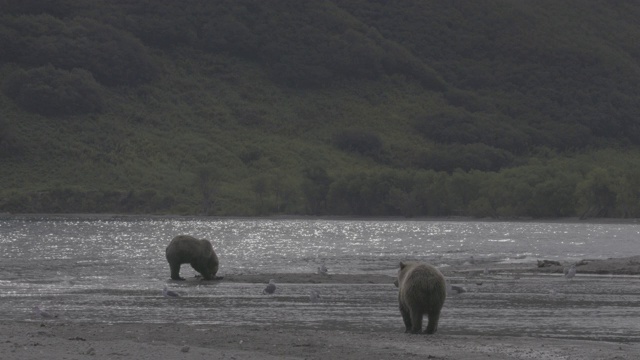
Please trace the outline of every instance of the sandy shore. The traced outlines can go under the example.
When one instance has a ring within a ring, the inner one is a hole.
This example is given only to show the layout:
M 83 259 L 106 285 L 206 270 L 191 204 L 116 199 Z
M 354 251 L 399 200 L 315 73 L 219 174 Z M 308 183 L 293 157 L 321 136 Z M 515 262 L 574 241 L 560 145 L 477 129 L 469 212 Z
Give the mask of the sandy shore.
M 254 328 L 227 326 L 196 326 L 161 324 L 120 324 L 114 325 L 53 323 L 43 325 L 39 323 L 0 323 L 1 344 L 0 351 L 4 360 L 42 359 L 262 359 L 395 359 L 402 358 L 441 359 L 589 359 L 636 359 L 640 351 L 640 344 L 531 338 L 527 337 L 503 337 L 423 335 L 408 335 L 400 332 L 394 333 L 284 329 L 275 326 L 268 328 Z
M 640 343 L 543 338 L 527 336 L 489 336 L 439 333 L 433 336 L 404 334 L 399 324 L 397 332 L 363 329 L 359 330 L 311 329 L 293 328 L 276 324 L 267 327 L 223 325 L 144 324 L 115 324 L 70 322 L 63 319 L 48 319 L 41 321 L 26 321 L 4 322 L 0 324 L 0 358 L 8 360 L 39 359 L 314 359 L 395 359 L 399 358 L 448 359 L 636 359 L 640 353 Z M 275 276 L 283 283 L 388 283 L 394 279 L 383 275 L 341 275 L 321 276 L 313 274 L 263 274 L 259 275 L 229 275 L 220 281 L 262 283 Z M 584 260 L 578 267 L 580 274 L 640 274 L 640 255 L 628 258 L 601 260 Z M 491 264 L 492 272 L 503 271 L 524 273 L 553 273 L 562 271 L 562 266 L 537 267 L 533 264 Z M 445 274 L 451 276 L 472 275 L 484 269 L 484 265 L 467 264 L 462 266 L 444 268 Z M 441 328 L 446 326 L 446 319 L 442 319 Z

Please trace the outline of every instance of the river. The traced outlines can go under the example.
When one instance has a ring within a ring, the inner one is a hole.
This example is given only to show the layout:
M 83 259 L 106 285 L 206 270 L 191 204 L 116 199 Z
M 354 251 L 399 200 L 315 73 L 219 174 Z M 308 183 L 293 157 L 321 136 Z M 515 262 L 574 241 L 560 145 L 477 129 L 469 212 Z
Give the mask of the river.
M 220 259 L 220 276 L 235 274 L 312 273 L 324 262 L 331 274 L 380 274 L 394 276 L 400 260 L 428 261 L 442 268 L 471 261 L 483 264 L 514 262 L 534 263 L 538 258 L 565 262 L 640 254 L 640 225 L 632 223 L 540 222 L 506 222 L 492 221 L 283 219 L 71 216 L 40 217 L 18 216 L 0 219 L 0 320 L 36 321 L 31 308 L 37 305 L 68 321 L 115 322 L 179 322 L 193 324 L 234 324 L 348 328 L 364 326 L 382 331 L 396 331 L 403 326 L 397 309 L 396 288 L 391 284 L 280 284 L 275 296 L 262 296 L 263 284 L 220 282 L 206 283 L 169 281 L 169 269 L 164 254 L 166 246 L 175 235 L 184 234 L 211 240 Z M 448 297 L 439 331 L 460 334 L 524 334 L 538 336 L 610 339 L 624 341 L 640 341 L 639 311 L 640 283 L 637 277 L 578 276 L 571 282 L 560 277 L 538 275 L 520 279 L 495 275 L 483 280 L 483 286 L 475 286 L 475 279 L 449 279 L 466 284 L 469 293 Z M 161 292 L 164 285 L 183 294 L 179 299 L 165 299 Z M 318 289 L 322 295 L 321 302 L 312 304 L 307 297 L 311 289 Z M 182 276 L 195 275 L 188 265 L 183 265 Z

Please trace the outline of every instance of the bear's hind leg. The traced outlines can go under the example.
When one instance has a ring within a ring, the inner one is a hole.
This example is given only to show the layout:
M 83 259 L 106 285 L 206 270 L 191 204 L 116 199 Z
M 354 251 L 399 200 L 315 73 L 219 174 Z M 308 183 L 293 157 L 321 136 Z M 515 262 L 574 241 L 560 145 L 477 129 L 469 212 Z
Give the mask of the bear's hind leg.
M 437 330 L 438 323 L 440 314 L 440 310 L 436 312 L 430 312 L 428 315 L 428 323 L 427 327 L 425 331 L 425 334 L 434 334 Z
M 418 334 L 422 332 L 422 325 L 423 315 L 422 311 L 413 309 L 410 312 L 411 329 L 411 333 L 416 334 Z
M 180 268 L 181 263 L 170 263 L 171 279 L 174 280 L 185 280 L 185 279 L 179 276 Z
M 405 333 L 409 333 L 411 330 L 411 319 L 409 311 L 405 309 L 402 307 L 400 307 L 400 311 L 405 325 Z

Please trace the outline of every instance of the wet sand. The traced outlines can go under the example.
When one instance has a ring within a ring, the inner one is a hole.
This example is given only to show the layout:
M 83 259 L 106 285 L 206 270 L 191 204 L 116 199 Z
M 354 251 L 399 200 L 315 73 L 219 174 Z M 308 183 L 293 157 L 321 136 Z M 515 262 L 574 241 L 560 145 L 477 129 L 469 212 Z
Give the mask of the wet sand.
M 619 359 L 636 359 L 640 351 L 640 344 L 558 339 L 546 339 L 512 336 L 477 336 L 409 335 L 402 333 L 381 333 L 362 331 L 341 331 L 282 329 L 277 327 L 255 328 L 227 326 L 214 327 L 161 324 L 121 324 L 115 325 L 54 323 L 43 326 L 36 323 L 0 323 L 0 333 L 3 340 L 0 347 L 3 359 L 173 359 L 396 359 L 400 358 L 443 359 Z
M 186 359 L 395 359 L 399 358 L 448 359 L 636 359 L 640 351 L 640 342 L 630 341 L 583 340 L 535 336 L 527 333 L 500 334 L 454 333 L 447 331 L 447 323 L 464 320 L 442 317 L 439 334 L 433 335 L 411 335 L 403 333 L 399 313 L 397 323 L 390 327 L 396 331 L 373 329 L 337 329 L 331 326 L 311 329 L 275 324 L 267 326 L 223 325 L 143 324 L 110 324 L 86 322 L 73 322 L 55 318 L 35 321 L 13 321 L 0 323 L 0 352 L 2 359 L 152 359 L 163 358 Z M 559 281 L 564 264 L 540 268 L 533 264 L 464 264 L 441 268 L 448 278 L 471 284 L 482 278 L 485 267 L 489 269 L 492 276 L 512 276 L 518 278 L 518 285 L 535 287 L 541 277 L 550 276 Z M 262 274 L 258 275 L 227 275 L 220 282 L 266 283 L 270 278 L 277 278 L 279 283 L 293 283 L 386 284 L 394 280 L 391 276 L 379 275 Z M 628 258 L 600 260 L 585 260 L 578 265 L 578 275 L 605 275 L 620 276 L 640 274 L 640 255 Z M 595 293 L 602 290 L 597 288 L 608 281 L 602 280 L 589 283 Z M 493 290 L 485 285 L 480 289 L 490 296 Z M 638 277 L 632 276 L 629 281 L 639 282 Z M 638 312 L 629 316 L 639 316 Z

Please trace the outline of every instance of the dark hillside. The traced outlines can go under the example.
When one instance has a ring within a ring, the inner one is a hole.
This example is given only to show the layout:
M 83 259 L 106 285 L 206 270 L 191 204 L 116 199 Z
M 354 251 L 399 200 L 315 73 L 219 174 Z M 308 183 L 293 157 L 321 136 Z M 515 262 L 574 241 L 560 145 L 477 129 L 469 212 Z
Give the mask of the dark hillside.
M 0 5 L 0 81 L 0 212 L 101 212 L 236 215 L 298 214 L 317 215 L 551 217 L 575 216 L 640 217 L 639 145 L 640 23 L 640 5 L 630 1 L 517 2 L 496 0 L 487 2 L 335 0 L 317 1 L 91 0 L 1 0 Z
M 385 38 L 397 42 L 434 68 L 453 87 L 482 97 L 483 109 L 474 102 L 467 104 L 464 98 L 454 94 L 448 98 L 452 105 L 464 107 L 473 112 L 486 109 L 506 115 L 529 135 L 529 142 L 565 150 L 591 146 L 604 138 L 617 142 L 640 144 L 640 130 L 637 119 L 640 108 L 638 82 L 640 74 L 640 50 L 637 44 L 637 20 L 634 16 L 640 11 L 640 4 L 634 2 L 578 1 L 560 2 L 550 0 L 531 2 L 496 1 L 488 2 L 456 2 L 442 1 L 430 2 L 410 1 L 398 3 L 359 1 L 339 1 L 340 5 L 367 24 L 378 29 Z

